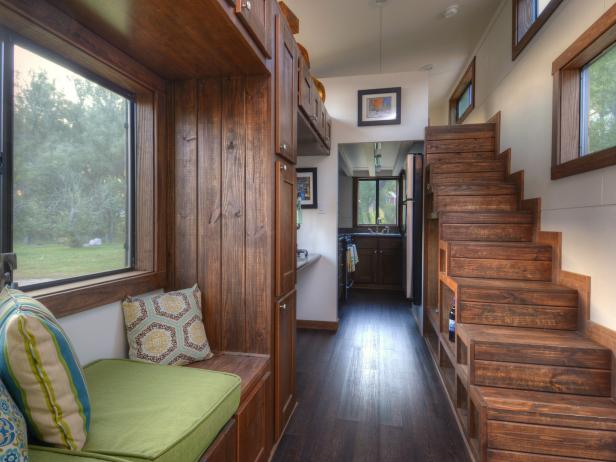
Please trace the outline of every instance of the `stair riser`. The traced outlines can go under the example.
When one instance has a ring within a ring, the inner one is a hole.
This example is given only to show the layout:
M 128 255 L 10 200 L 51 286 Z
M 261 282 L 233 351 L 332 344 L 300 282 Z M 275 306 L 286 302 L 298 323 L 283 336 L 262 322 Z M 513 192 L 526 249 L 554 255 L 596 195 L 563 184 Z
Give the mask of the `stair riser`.
M 575 330 L 577 326 L 577 309 L 568 307 L 541 306 L 533 305 L 505 305 L 490 303 L 463 302 L 459 303 L 460 309 L 458 321 L 463 323 L 506 326 L 566 330 Z
M 493 159 L 493 153 L 485 152 L 464 152 L 462 153 L 430 153 L 426 154 L 426 159 L 427 165 L 432 165 L 436 163 L 447 162 L 471 162 L 491 160 Z
M 552 261 L 552 248 L 547 246 L 527 245 L 521 245 L 509 246 L 497 243 L 493 244 L 453 243 L 452 243 L 450 247 L 449 255 L 453 258 L 489 259 L 502 260 L 515 260 L 538 261 Z M 512 264 L 517 264 L 517 262 L 512 262 Z
M 460 300 L 463 302 L 472 302 L 500 304 L 525 305 L 533 305 L 561 307 L 577 308 L 579 302 L 578 295 L 574 292 L 529 291 L 483 288 L 463 287 L 460 291 Z
M 546 392 L 608 397 L 611 393 L 611 371 L 590 369 L 572 368 L 554 366 L 506 363 L 490 361 L 479 361 L 474 361 L 473 384 L 481 386 L 487 386 Z
M 517 452 L 494 450 L 488 450 L 488 456 L 487 461 L 490 462 L 596 462 L 589 459 L 585 459 L 562 457 L 556 457 L 552 456 Z
M 513 451 L 537 453 L 558 456 L 607 461 L 616 461 L 616 432 L 611 432 L 592 430 L 524 424 L 489 420 L 487 424 L 487 442 L 489 448 Z
M 541 261 L 529 261 L 521 260 L 517 261 L 488 259 L 451 258 L 449 262 L 448 272 L 448 276 L 459 277 L 520 280 L 537 281 L 550 281 L 552 276 L 552 266 L 551 262 Z
M 475 343 L 474 358 L 480 361 L 497 361 L 513 363 L 525 363 L 551 366 L 570 367 L 610 370 L 611 366 L 611 356 L 609 350 L 605 349 L 561 348 L 556 345 L 533 345 L 482 343 Z
M 516 195 L 516 186 L 508 183 L 492 184 L 480 184 L 466 183 L 464 184 L 452 184 L 434 185 L 432 189 L 437 196 L 487 196 Z
M 430 168 L 430 175 L 447 174 L 463 174 L 487 172 L 497 172 L 500 178 L 504 179 L 505 167 L 505 163 L 498 161 L 476 161 L 472 162 L 461 162 L 435 163 Z
M 426 141 L 425 149 L 427 153 L 448 153 L 479 152 L 489 152 L 493 157 L 495 149 L 495 142 L 494 138 L 480 138 L 476 139 L 443 139 Z
M 474 211 L 475 212 L 445 212 L 440 215 L 439 218 L 441 224 L 473 224 L 477 225 L 496 224 L 502 225 L 509 224 L 534 224 L 534 219 L 532 214 L 523 212 L 504 212 L 490 213 Z
M 435 195 L 434 202 L 434 211 L 441 212 L 458 212 L 481 211 L 497 211 L 508 212 L 516 210 L 518 200 L 516 195 L 484 196 L 443 196 Z
M 504 181 L 504 175 L 502 172 L 494 171 L 486 171 L 488 172 L 464 173 L 456 173 L 430 174 L 430 185 L 432 190 L 441 185 L 449 185 L 466 184 L 476 182 L 489 182 Z
M 441 224 L 440 237 L 442 240 L 451 241 L 459 240 L 464 241 L 505 242 L 528 242 L 532 241 L 534 230 L 533 225 L 515 224 Z

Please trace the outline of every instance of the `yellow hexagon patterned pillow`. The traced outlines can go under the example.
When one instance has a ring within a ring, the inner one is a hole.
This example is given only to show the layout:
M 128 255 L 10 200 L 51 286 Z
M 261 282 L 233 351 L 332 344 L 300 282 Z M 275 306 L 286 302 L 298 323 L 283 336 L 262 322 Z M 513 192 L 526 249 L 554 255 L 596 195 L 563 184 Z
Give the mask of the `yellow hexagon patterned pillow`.
M 130 359 L 166 365 L 183 365 L 210 358 L 212 354 L 206 335 L 202 317 L 201 302 L 201 293 L 197 285 L 192 288 L 145 297 L 134 297 L 125 299 L 122 304 L 129 346 L 129 355 Z

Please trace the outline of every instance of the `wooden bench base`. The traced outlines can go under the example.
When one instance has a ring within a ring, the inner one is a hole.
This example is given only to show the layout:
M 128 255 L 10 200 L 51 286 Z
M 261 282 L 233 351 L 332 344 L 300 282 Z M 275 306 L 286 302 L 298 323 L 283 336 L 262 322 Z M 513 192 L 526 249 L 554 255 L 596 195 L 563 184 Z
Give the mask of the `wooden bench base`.
M 198 368 L 235 374 L 241 377 L 241 394 L 239 407 L 233 419 L 229 421 L 202 457 L 200 462 L 264 462 L 268 460 L 273 446 L 273 412 L 270 356 L 244 353 L 223 352 L 217 354 L 209 360 L 191 364 L 187 367 Z

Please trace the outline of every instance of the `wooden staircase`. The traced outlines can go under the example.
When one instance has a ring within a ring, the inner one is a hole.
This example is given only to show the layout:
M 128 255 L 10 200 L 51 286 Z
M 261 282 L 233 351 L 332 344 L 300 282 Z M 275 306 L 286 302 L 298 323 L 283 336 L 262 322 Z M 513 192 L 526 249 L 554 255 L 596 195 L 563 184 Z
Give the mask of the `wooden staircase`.
M 613 350 L 600 345 L 583 334 L 584 313 L 580 310 L 580 289 L 560 282 L 560 241 L 557 233 L 544 233 L 539 230 L 538 201 L 523 201 L 523 173 L 509 175 L 509 153 L 496 155 L 497 124 L 426 128 L 425 284 L 423 309 L 419 321 L 472 454 L 477 461 L 503 462 L 616 461 L 616 411 Z M 456 308 L 456 340 L 448 341 L 448 313 L 453 302 Z

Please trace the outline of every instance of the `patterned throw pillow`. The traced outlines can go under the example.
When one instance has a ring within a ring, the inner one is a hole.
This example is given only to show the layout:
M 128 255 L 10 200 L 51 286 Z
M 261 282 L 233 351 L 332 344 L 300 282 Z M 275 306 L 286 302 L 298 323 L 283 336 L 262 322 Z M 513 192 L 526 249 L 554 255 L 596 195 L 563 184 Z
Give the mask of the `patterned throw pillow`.
M 83 371 L 68 338 L 53 315 L 39 302 L 19 291 L 5 288 L 0 294 L 0 343 L 2 350 L 0 357 L 0 376 L 26 419 L 29 430 L 36 439 L 52 445 L 73 450 L 82 448 L 85 444 L 90 422 L 90 401 Z
M 2 382 L 0 382 L 0 462 L 28 462 L 27 429 L 23 415 L 16 405 Z
M 166 365 L 182 365 L 211 358 L 212 354 L 206 335 L 202 319 L 201 300 L 201 293 L 197 285 L 192 288 L 142 298 L 136 297 L 127 299 L 122 303 L 129 347 L 129 355 L 131 359 Z

